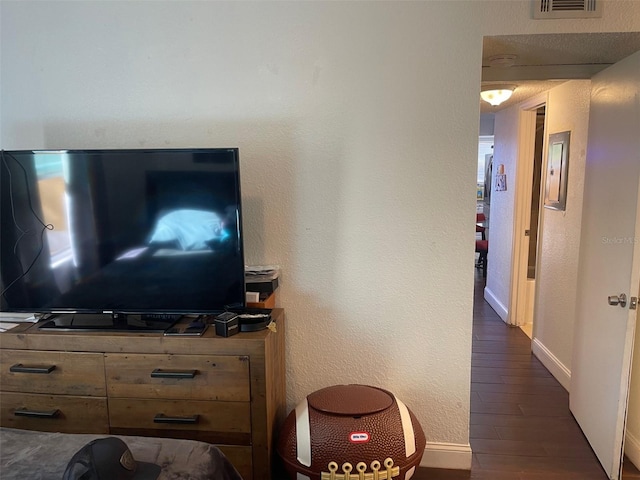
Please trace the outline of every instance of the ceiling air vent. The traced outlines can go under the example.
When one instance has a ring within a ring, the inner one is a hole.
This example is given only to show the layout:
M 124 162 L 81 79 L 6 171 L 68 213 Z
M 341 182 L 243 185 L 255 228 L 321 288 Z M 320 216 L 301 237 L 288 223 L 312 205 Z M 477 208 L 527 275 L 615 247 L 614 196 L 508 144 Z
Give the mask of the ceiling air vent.
M 565 19 L 588 18 L 598 18 L 602 17 L 602 8 L 603 0 L 532 0 L 533 6 L 533 19 Z

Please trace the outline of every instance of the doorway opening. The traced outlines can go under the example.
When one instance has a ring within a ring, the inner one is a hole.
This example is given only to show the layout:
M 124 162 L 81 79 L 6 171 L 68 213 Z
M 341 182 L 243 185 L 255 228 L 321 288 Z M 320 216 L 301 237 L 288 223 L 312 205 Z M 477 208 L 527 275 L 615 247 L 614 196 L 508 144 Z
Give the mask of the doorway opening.
M 543 105 L 536 110 L 535 142 L 533 164 L 532 186 L 530 210 L 531 214 L 529 232 L 530 239 L 528 261 L 527 278 L 536 280 L 536 268 L 538 237 L 539 218 L 540 212 L 541 181 L 543 157 L 544 129 L 545 123 L 545 111 L 546 107 Z
M 542 178 L 543 154 L 546 105 L 541 105 L 535 111 L 535 120 L 534 133 L 535 137 L 532 163 L 531 190 L 529 209 L 529 224 L 524 235 L 528 237 L 528 249 L 526 275 L 525 323 L 520 327 L 530 339 L 533 335 L 533 326 L 536 282 L 536 267 L 537 263 L 539 230 L 541 224 L 540 219 L 540 205 Z

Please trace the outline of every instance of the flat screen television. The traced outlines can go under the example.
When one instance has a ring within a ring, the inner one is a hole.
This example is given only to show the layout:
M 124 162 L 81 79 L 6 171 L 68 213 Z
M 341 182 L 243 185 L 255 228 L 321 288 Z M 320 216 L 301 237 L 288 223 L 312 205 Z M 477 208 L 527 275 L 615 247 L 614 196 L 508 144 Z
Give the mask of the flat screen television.
M 53 319 L 47 325 L 53 328 L 77 329 L 108 328 L 164 330 L 182 315 L 216 314 L 228 308 L 242 308 L 245 304 L 245 291 L 239 160 L 238 148 L 212 148 L 207 149 L 81 150 L 47 151 L 2 151 L 0 170 L 0 312 L 38 312 Z

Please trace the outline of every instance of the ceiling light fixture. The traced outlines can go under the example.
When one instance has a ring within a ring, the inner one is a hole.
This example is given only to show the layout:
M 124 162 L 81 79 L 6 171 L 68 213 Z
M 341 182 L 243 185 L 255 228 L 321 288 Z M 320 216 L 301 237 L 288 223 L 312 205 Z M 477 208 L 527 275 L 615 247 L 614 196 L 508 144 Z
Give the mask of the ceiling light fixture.
M 490 56 L 487 60 L 490 67 L 509 67 L 514 66 L 519 56 L 513 54 L 501 54 Z
M 482 89 L 481 94 L 481 99 L 489 103 L 493 106 L 497 106 L 509 99 L 513 93 L 516 87 L 512 85 L 495 85 L 497 86 L 486 87 Z

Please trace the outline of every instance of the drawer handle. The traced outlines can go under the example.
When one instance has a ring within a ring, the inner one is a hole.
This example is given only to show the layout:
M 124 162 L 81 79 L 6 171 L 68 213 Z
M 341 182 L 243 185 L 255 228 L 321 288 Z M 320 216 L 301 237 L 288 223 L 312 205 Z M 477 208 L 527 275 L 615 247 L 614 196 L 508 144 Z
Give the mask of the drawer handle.
M 21 409 L 17 409 L 14 411 L 14 415 L 20 417 L 42 418 L 51 419 L 57 418 L 61 411 L 57 409 L 49 411 L 42 411 L 28 410 L 23 408 Z
M 163 414 L 157 414 L 153 420 L 154 423 L 175 424 L 197 424 L 199 415 L 195 415 L 188 417 L 170 417 Z
M 171 370 L 155 369 L 151 374 L 152 379 L 153 378 L 194 378 L 198 371 L 194 369 L 195 370 Z
M 45 366 L 26 366 L 22 364 L 16 364 L 11 366 L 9 370 L 14 373 L 29 373 L 44 374 L 48 374 L 52 372 L 56 367 L 55 365 Z

